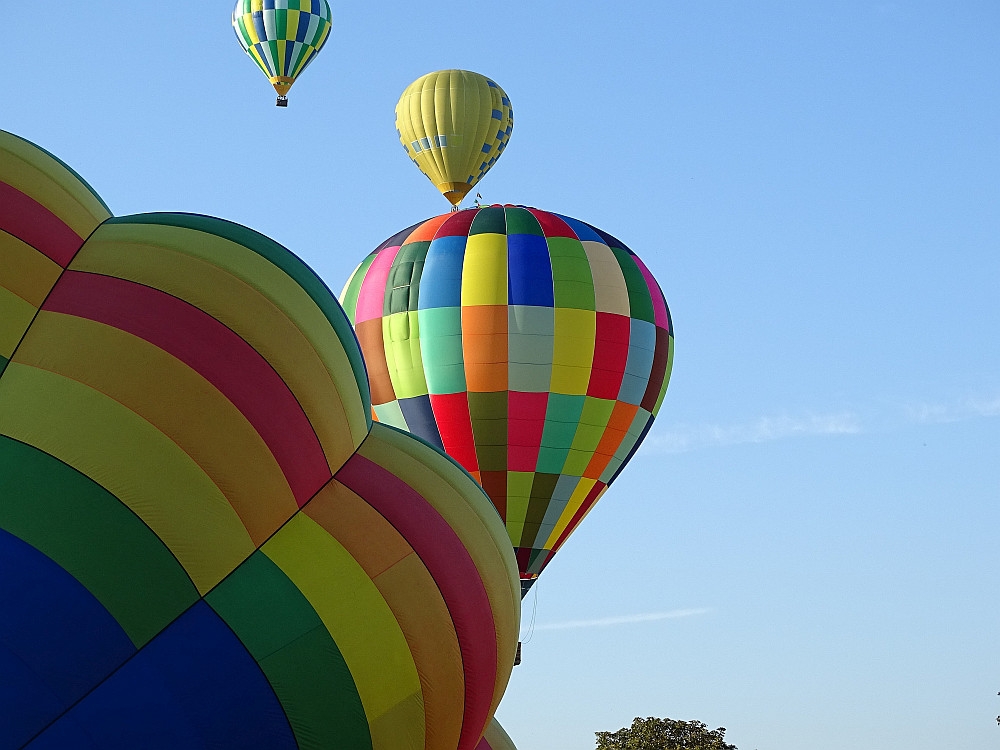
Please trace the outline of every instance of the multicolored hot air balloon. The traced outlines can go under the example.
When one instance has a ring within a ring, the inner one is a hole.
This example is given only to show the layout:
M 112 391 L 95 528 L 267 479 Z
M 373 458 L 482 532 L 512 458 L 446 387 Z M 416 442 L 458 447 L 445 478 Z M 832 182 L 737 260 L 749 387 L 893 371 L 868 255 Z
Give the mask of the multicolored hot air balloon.
M 583 222 L 533 208 L 494 206 L 442 215 L 417 224 L 387 240 L 361 263 L 346 285 L 341 299 L 359 337 L 368 368 L 375 414 L 380 421 L 411 431 L 456 458 L 482 485 L 504 519 L 517 556 L 524 592 L 626 464 L 650 428 L 665 394 L 673 359 L 673 328 L 663 293 L 642 261 L 618 239 Z
M 495 718 L 488 727 L 479 745 L 476 750 L 517 750 L 512 740 Z
M 331 28 L 331 10 L 326 0 L 238 0 L 231 19 L 238 41 L 246 53 L 255 61 L 278 93 L 277 106 L 287 106 L 287 93 L 298 77 L 312 61 L 326 42 Z
M 152 214 L 113 218 L 98 196 L 64 164 L 26 141 L 0 131 L 0 697 L 0 748 L 188 748 L 476 750 L 504 691 L 514 662 L 520 603 L 516 566 L 501 520 L 478 485 L 453 461 L 404 432 L 371 422 L 366 370 L 349 323 L 330 292 L 308 267 L 277 243 L 242 226 L 198 215 Z
M 513 114 L 509 98 L 495 82 L 477 73 L 461 70 L 442 70 L 422 76 L 405 89 L 396 106 L 396 126 L 401 142 L 409 157 L 455 207 L 492 167 L 508 145 L 513 126 Z

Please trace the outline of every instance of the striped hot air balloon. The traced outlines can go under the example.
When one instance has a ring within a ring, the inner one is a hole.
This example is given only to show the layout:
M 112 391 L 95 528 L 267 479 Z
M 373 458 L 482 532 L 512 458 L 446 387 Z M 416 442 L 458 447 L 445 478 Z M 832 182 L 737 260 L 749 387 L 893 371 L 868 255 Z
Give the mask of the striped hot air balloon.
M 673 327 L 661 289 L 642 261 L 617 238 L 575 219 L 531 208 L 494 206 L 442 215 L 417 224 L 387 240 L 361 263 L 343 290 L 342 302 L 356 329 L 368 367 L 375 415 L 380 421 L 409 430 L 453 456 L 480 482 L 504 519 L 517 557 L 524 592 L 624 467 L 648 431 L 665 395 L 673 358 Z
M 94 192 L 64 164 L 26 141 L 0 133 L 0 748 L 221 748 L 274 750 L 341 747 L 377 750 L 475 750 L 507 685 L 515 656 L 520 602 L 516 566 L 501 520 L 482 491 L 455 462 L 403 432 L 372 422 L 366 369 L 349 323 L 325 285 L 298 258 L 261 234 L 219 219 L 181 213 L 113 217 Z
M 298 77 L 315 58 L 329 37 L 331 26 L 331 10 L 326 0 L 238 0 L 233 13 L 232 22 L 238 41 L 244 50 L 257 64 L 278 93 L 277 106 L 287 106 L 287 93 Z

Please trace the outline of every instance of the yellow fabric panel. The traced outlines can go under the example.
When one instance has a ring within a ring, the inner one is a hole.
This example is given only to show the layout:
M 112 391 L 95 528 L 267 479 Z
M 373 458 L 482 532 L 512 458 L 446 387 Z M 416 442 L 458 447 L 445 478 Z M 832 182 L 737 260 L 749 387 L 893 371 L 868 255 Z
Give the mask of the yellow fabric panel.
M 394 750 L 423 747 L 424 718 L 419 678 L 407 643 L 389 606 L 362 567 L 343 546 L 309 516 L 301 512 L 293 517 L 262 549 L 308 599 L 341 651 L 355 682 L 371 728 L 374 750 Z M 418 728 L 422 736 L 414 737 L 409 733 Z
M 125 406 L 83 384 L 51 372 L 12 362 L 0 380 L 0 432 L 55 456 L 97 482 L 119 498 L 157 534 L 182 565 L 201 594 L 207 592 L 247 558 L 255 548 L 237 514 L 203 471 L 171 440 Z
M 255 545 L 261 544 L 299 508 L 283 473 L 269 449 L 245 416 L 207 380 L 170 354 L 137 337 L 113 327 L 74 316 L 42 311 L 19 349 L 15 361 L 66 376 L 106 394 L 143 418 L 165 435 L 198 464 L 229 501 L 241 519 Z
M 34 306 L 7 289 L 0 287 L 0 356 L 9 359 L 29 326 L 37 310 Z
M 516 559 L 504 524 L 496 510 L 482 491 L 463 470 L 433 449 L 403 433 L 375 424 L 370 437 L 359 450 L 360 454 L 382 466 L 392 467 L 393 473 L 426 498 L 456 532 L 467 548 L 478 570 L 490 601 L 496 629 L 498 658 L 497 679 L 491 711 L 495 710 L 505 690 L 512 669 L 520 622 L 520 585 Z
M 0 287 L 4 287 L 28 302 L 36 308 L 41 306 L 62 272 L 62 268 L 46 256 L 12 235 L 0 230 Z
M 0 131 L 0 174 L 5 182 L 44 206 L 63 221 L 81 238 L 85 238 L 102 222 L 112 215 L 86 183 L 56 158 L 34 145 L 7 132 Z
M 587 496 L 597 482 L 593 479 L 581 478 L 580 482 L 574 491 L 558 520 L 553 530 L 544 544 L 544 549 L 551 549 L 569 524 L 584 502 Z
M 485 305 L 506 305 L 508 301 L 508 273 L 507 240 L 506 235 L 489 233 L 469 235 L 466 246 L 462 278 L 461 301 L 462 306 Z
M 460 739 L 463 718 L 464 694 L 464 675 L 461 652 L 449 611 L 434 580 L 412 548 L 387 520 L 353 491 L 333 479 L 303 508 L 306 513 L 344 546 L 375 583 L 396 617 L 413 657 L 421 683 L 426 723 L 426 750 L 454 750 Z
M 510 737 L 496 719 L 493 719 L 487 728 L 484 734 L 484 738 L 489 746 L 489 750 L 517 750 L 517 749 Z
M 230 240 L 189 229 L 156 225 L 107 224 L 98 230 L 73 261 L 71 269 L 111 275 L 156 287 L 189 302 L 211 314 L 249 342 L 269 361 L 298 399 L 317 434 L 334 472 L 347 460 L 367 434 L 368 426 L 364 407 L 347 354 L 325 316 L 306 293 L 294 280 L 261 256 Z
M 554 341 L 551 392 L 569 395 L 586 395 L 589 384 L 594 354 L 596 331 L 596 315 L 595 311 L 566 308 L 556 308 L 554 312 Z
M 594 281 L 595 305 L 597 311 L 619 314 L 626 316 L 630 316 L 630 306 L 627 285 L 620 266 L 612 250 L 604 244 L 593 241 L 583 241 L 582 243 L 590 264 Z

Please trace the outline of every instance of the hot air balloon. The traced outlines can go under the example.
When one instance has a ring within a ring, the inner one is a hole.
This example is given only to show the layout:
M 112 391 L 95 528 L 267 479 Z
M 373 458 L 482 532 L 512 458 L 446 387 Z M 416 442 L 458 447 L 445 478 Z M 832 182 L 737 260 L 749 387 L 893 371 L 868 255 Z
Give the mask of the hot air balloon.
M 456 206 L 492 167 L 508 145 L 513 125 L 513 115 L 509 98 L 495 82 L 480 74 L 462 70 L 442 70 L 422 76 L 405 89 L 396 106 L 396 126 L 401 142 L 409 157 L 447 199 Z
M 340 298 L 355 327 L 367 364 L 376 419 L 412 432 L 454 457 L 480 482 L 506 522 L 525 592 L 630 458 L 649 429 L 663 400 L 673 360 L 673 327 L 662 292 L 643 262 L 620 240 L 581 221 L 530 207 L 494 206 L 438 216 L 404 230 L 383 243 L 358 266 Z
M 287 93 L 298 77 L 313 60 L 326 42 L 331 28 L 331 12 L 327 0 L 238 0 L 231 19 L 238 40 L 243 49 L 258 65 L 278 93 L 276 106 L 287 107 Z
M 372 422 L 365 366 L 349 323 L 328 289 L 307 266 L 277 243 L 244 227 L 205 216 L 157 213 L 114 218 L 96 194 L 61 162 L 27 142 L 0 131 L 0 660 L 0 748 L 47 748 L 358 748 L 376 750 L 475 750 L 510 679 L 516 646 L 520 602 L 516 563 L 501 520 L 480 487 L 452 460 L 406 433 Z
M 496 719 L 494 719 L 487 728 L 482 740 L 476 750 L 517 750 L 512 740 Z

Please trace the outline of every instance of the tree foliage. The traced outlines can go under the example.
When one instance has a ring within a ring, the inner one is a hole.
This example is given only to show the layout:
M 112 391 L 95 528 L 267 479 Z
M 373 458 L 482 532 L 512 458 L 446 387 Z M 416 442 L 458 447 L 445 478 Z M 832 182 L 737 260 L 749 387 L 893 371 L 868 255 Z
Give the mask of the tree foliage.
M 726 728 L 721 727 L 710 731 L 705 723 L 697 721 L 680 721 L 667 718 L 661 719 L 652 717 L 644 718 L 636 717 L 631 725 L 616 732 L 597 732 L 597 750 L 738 750 L 735 746 L 724 741 Z

